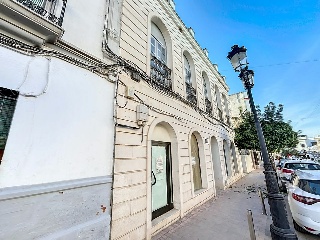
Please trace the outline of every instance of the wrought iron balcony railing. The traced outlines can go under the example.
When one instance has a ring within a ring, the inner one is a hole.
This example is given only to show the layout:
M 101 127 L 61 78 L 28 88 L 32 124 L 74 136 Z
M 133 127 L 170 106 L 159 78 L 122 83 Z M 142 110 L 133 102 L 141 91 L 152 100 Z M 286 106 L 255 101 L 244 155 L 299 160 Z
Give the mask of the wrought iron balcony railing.
M 171 68 L 170 70 L 163 62 L 162 62 L 155 57 L 156 56 L 151 55 L 151 64 L 150 62 L 151 68 L 151 78 L 152 84 L 154 84 L 159 87 L 165 89 L 172 91 Z
M 230 125 L 231 124 L 230 120 L 230 116 L 226 115 L 225 117 L 226 121 L 226 124 Z
M 205 100 L 206 112 L 211 115 L 212 115 L 212 105 L 211 101 L 207 98 L 205 98 Z
M 62 25 L 66 7 L 67 3 L 67 0 L 14 0 L 14 1 L 19 3 L 26 7 L 30 10 L 40 15 L 44 18 L 53 23 L 61 27 Z M 60 15 L 57 18 L 56 13 Z
M 218 117 L 220 121 L 223 121 L 223 117 L 222 110 L 218 108 Z
M 186 82 L 186 90 L 187 100 L 193 104 L 194 105 L 196 105 L 197 104 L 196 89 L 192 87 L 191 83 Z

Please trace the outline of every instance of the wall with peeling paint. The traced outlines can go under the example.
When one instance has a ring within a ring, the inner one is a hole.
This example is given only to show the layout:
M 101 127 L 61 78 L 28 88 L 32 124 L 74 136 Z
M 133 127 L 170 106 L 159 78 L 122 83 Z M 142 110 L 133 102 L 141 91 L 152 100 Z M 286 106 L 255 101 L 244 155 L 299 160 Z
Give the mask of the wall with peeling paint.
M 0 239 L 108 239 L 110 232 L 110 202 L 112 177 L 114 138 L 113 104 L 114 94 L 114 84 L 88 71 L 56 58 L 34 57 L 24 55 L 0 46 L 1 87 L 19 91 L 19 95 L 2 161 L 0 167 Z
M 0 83 L 2 87 L 16 90 L 20 92 L 10 130 L 8 139 L 0 169 L 0 188 L 7 187 L 36 184 L 108 175 L 112 175 L 113 149 L 113 107 L 114 85 L 106 80 L 88 71 L 54 58 L 48 59 L 41 57 L 28 57 L 0 47 L 0 55 L 5 57 L 0 57 L 0 65 L 7 71 L 2 71 Z M 28 97 L 24 94 L 32 95 L 38 97 Z

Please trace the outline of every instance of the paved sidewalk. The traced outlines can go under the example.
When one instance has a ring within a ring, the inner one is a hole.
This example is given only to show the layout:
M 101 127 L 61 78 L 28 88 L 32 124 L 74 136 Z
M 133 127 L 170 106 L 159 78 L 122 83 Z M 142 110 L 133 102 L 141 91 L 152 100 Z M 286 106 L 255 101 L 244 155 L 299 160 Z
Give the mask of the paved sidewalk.
M 240 180 L 230 188 L 223 191 L 218 192 L 217 197 L 207 202 L 187 215 L 185 217 L 159 233 L 152 238 L 153 240 L 172 239 L 176 240 L 180 239 L 197 240 L 231 240 L 235 239 L 240 240 L 245 240 L 250 239 L 250 236 L 247 219 L 247 208 L 252 211 L 257 239 L 271 239 L 269 231 L 270 217 L 262 215 L 262 206 L 256 190 L 260 187 L 264 190 L 265 188 L 263 169 L 257 169 Z M 266 202 L 266 207 L 268 206 Z
M 159 233 L 152 238 L 154 240 L 204 240 L 249 240 L 250 236 L 247 218 L 247 209 L 252 210 L 256 237 L 257 240 L 271 240 L 269 227 L 272 222 L 269 210 L 269 206 L 266 199 L 265 202 L 268 216 L 262 214 L 262 207 L 260 197 L 259 199 L 257 191 L 259 187 L 265 192 L 265 187 L 263 167 L 248 174 L 231 187 L 223 191 L 218 192 L 217 197 L 211 200 L 189 213 L 185 217 Z M 312 240 L 319 239 L 316 235 L 297 233 L 299 240 Z M 287 204 L 287 209 L 289 216 L 288 218 L 293 230 L 291 215 Z

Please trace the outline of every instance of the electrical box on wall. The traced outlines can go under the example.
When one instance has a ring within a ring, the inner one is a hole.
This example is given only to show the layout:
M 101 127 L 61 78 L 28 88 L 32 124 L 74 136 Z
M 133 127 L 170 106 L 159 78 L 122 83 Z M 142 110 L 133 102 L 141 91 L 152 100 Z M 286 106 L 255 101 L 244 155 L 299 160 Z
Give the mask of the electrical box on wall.
M 134 97 L 135 91 L 134 87 L 126 86 L 126 97 L 130 99 L 133 99 Z
M 138 105 L 137 106 L 137 119 L 138 125 L 145 125 L 145 124 L 148 120 L 149 111 L 148 107 L 142 104 Z

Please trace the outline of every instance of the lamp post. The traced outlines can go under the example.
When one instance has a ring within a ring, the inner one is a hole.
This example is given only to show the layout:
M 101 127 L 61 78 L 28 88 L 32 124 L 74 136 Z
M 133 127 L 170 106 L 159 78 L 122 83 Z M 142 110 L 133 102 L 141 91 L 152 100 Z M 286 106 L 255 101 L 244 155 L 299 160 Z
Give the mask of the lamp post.
M 236 72 L 240 72 L 239 77 L 242 81 L 247 92 L 252 113 L 253 113 L 255 124 L 260 145 L 264 167 L 265 171 L 264 171 L 266 183 L 268 200 L 269 205 L 273 223 L 270 225 L 270 229 L 271 235 L 273 240 L 277 240 L 298 239 L 294 231 L 291 230 L 289 224 L 287 217 L 287 213 L 285 205 L 284 197 L 279 191 L 276 174 L 271 164 L 265 142 L 264 137 L 260 123 L 258 119 L 257 114 L 254 103 L 251 90 L 254 85 L 253 79 L 254 75 L 253 71 L 248 69 L 248 65 L 246 53 L 247 49 L 244 47 L 239 47 L 238 45 L 234 45 L 229 52 L 227 57 L 231 63 L 233 67 Z

